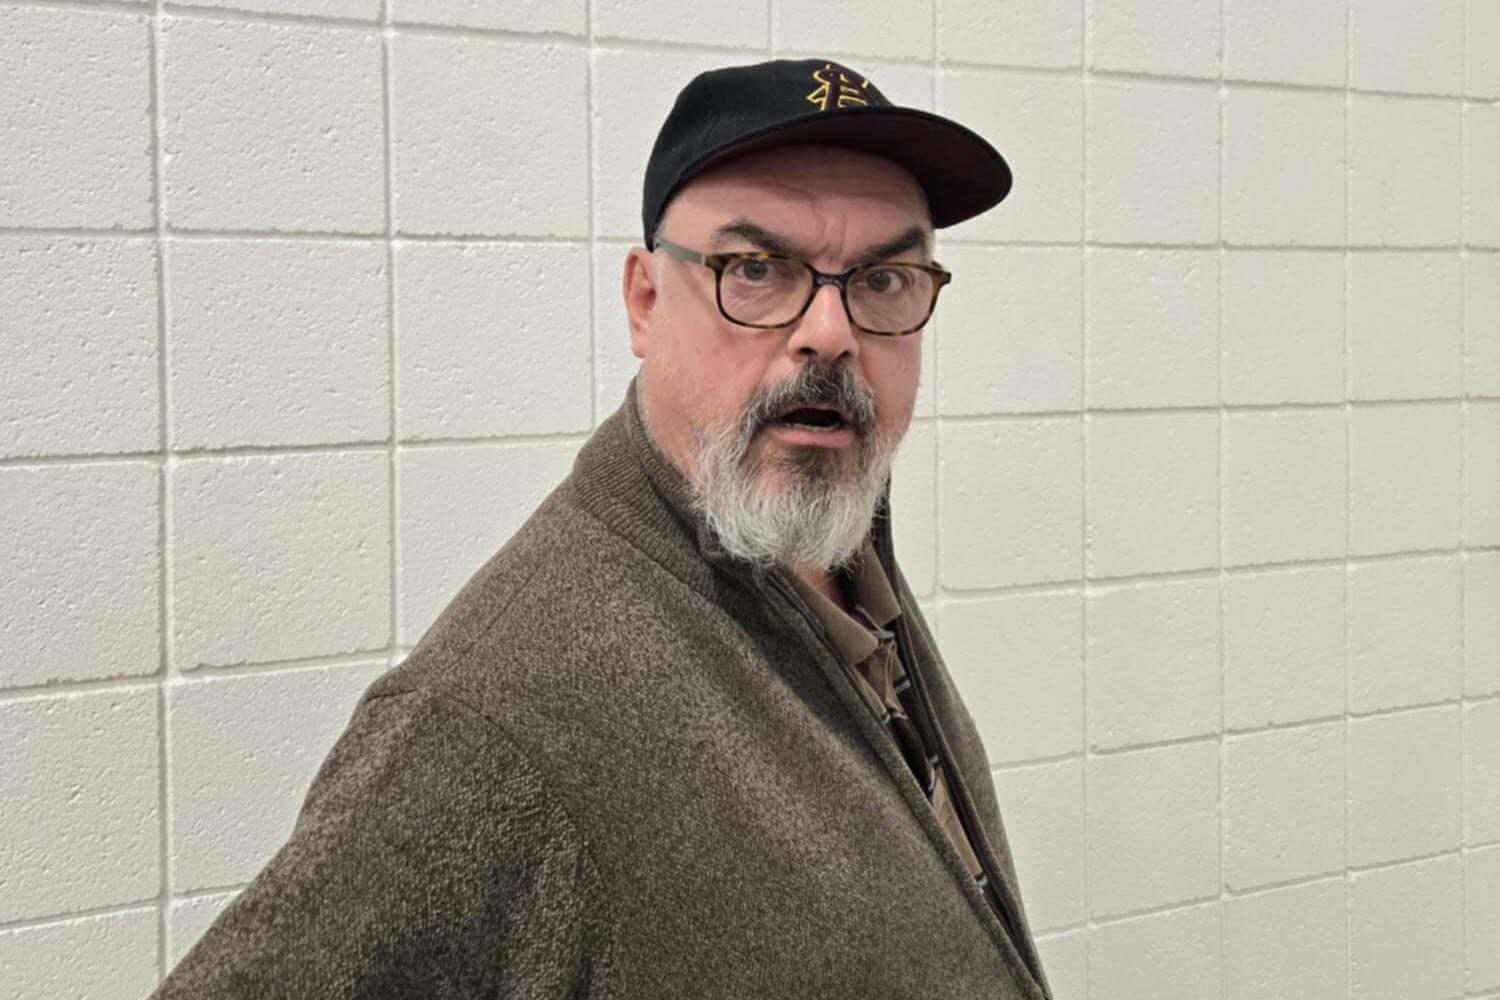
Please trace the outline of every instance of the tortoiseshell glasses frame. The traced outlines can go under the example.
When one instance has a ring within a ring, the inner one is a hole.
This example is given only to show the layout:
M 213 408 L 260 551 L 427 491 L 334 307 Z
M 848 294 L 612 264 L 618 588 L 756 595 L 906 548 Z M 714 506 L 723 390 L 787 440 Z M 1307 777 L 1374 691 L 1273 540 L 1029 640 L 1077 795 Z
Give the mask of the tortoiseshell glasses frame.
M 838 287 L 846 316 L 854 328 L 873 335 L 895 337 L 910 335 L 920 331 L 931 318 L 940 289 L 952 281 L 952 273 L 937 264 L 928 265 L 906 262 L 878 262 L 856 266 L 837 273 L 821 272 L 804 260 L 779 254 L 759 251 L 704 254 L 658 236 L 655 245 L 677 259 L 706 266 L 714 272 L 716 301 L 721 316 L 738 325 L 759 329 L 775 329 L 787 327 L 798 321 L 808 309 L 821 285 L 832 284 Z M 733 315 L 724 305 L 723 282 L 725 271 L 737 263 L 746 261 L 776 261 L 799 265 L 807 270 L 811 278 L 803 303 L 790 318 L 774 323 L 760 323 L 747 321 Z M 908 269 L 925 274 L 931 282 L 930 296 L 921 317 L 911 325 L 898 330 L 883 330 L 862 324 L 855 316 L 851 308 L 848 291 L 850 283 L 867 274 L 893 269 Z

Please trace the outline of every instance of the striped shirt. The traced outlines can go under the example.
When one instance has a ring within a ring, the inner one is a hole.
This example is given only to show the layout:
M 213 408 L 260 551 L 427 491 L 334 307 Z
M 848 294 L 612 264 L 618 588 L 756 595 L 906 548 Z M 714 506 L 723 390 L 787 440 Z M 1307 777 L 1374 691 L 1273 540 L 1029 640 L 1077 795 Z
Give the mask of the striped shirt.
M 835 578 L 852 616 L 794 573 L 788 574 L 799 592 L 823 624 L 844 664 L 852 666 L 851 674 L 864 699 L 907 760 L 927 796 L 939 822 L 975 879 L 982 877 L 981 866 L 957 816 L 936 747 L 925 747 L 911 719 L 917 713 L 917 701 L 901 663 L 890 624 L 901 614 L 899 604 L 871 542 L 867 538 L 851 572 L 837 574 Z M 925 768 L 911 758 L 924 755 L 928 763 Z

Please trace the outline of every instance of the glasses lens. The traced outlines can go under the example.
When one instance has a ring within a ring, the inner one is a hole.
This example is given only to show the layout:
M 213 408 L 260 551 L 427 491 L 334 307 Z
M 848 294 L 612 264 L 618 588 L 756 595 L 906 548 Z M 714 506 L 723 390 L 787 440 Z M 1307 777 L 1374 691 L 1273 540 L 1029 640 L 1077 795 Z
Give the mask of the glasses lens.
M 789 322 L 795 318 L 806 300 L 813 279 L 807 268 L 797 261 L 758 255 L 734 255 L 721 270 L 719 290 L 722 308 L 730 318 L 738 322 L 756 325 L 775 325 Z
M 933 275 L 918 267 L 895 264 L 882 264 L 864 268 L 851 275 L 848 287 L 848 301 L 850 313 L 855 323 L 871 332 L 894 333 L 903 332 L 918 326 L 926 319 L 933 302 L 935 280 Z

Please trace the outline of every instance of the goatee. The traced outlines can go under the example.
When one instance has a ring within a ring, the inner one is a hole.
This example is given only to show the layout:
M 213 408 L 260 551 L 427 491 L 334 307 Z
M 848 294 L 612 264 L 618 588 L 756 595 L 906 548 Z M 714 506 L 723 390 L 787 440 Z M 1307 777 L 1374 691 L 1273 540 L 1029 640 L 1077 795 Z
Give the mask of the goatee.
M 850 565 L 868 533 L 877 504 L 886 488 L 901 432 L 883 434 L 878 431 L 873 394 L 842 364 L 829 369 L 808 364 L 793 379 L 761 389 L 749 400 L 738 421 L 698 429 L 694 482 L 696 506 L 728 554 L 763 567 L 780 564 L 832 572 Z M 844 413 L 855 439 L 847 448 L 806 445 L 784 446 L 757 436 L 792 406 L 830 405 Z M 755 456 L 750 453 L 760 439 L 762 445 Z

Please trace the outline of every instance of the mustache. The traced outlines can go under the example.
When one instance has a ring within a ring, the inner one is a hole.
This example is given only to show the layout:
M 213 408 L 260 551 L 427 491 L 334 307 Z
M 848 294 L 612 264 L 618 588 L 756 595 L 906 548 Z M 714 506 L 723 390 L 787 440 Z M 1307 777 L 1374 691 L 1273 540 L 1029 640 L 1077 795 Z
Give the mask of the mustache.
M 826 368 L 811 364 L 804 365 L 794 378 L 762 388 L 755 393 L 743 411 L 740 426 L 742 440 L 748 440 L 779 414 L 790 408 L 815 405 L 832 406 L 842 411 L 858 436 L 867 437 L 876 431 L 876 407 L 873 392 L 856 377 L 844 363 Z

